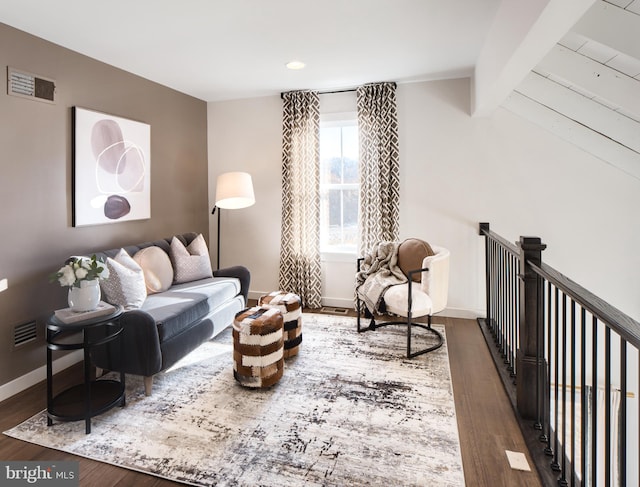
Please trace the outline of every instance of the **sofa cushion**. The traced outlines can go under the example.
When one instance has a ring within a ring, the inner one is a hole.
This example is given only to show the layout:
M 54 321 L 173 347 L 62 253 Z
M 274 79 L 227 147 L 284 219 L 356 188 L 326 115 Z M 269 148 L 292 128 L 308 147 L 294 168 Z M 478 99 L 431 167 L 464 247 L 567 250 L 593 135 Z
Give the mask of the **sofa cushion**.
M 121 305 L 126 309 L 133 309 L 140 308 L 144 302 L 147 295 L 143 270 L 135 261 L 123 248 L 118 253 L 114 258 L 108 257 L 106 263 L 109 273 L 109 277 L 99 282 L 106 301 L 115 305 Z
M 152 294 L 165 291 L 170 287 L 173 281 L 174 273 L 172 265 L 168 255 L 164 250 L 157 246 L 149 246 L 138 251 L 134 256 L 134 260 L 139 264 L 143 271 L 148 294 Z
M 194 322 L 204 317 L 219 306 L 236 296 L 240 291 L 240 283 L 238 279 L 217 277 L 198 280 L 187 283 L 174 285 L 167 291 L 148 296 L 141 309 L 149 313 L 156 322 L 161 343 L 191 326 Z
M 205 278 L 209 278 L 213 276 L 208 249 L 203 236 L 200 233 L 187 247 L 178 239 L 174 237 L 171 242 L 170 251 L 170 255 L 174 270 L 174 283 L 183 283 Z

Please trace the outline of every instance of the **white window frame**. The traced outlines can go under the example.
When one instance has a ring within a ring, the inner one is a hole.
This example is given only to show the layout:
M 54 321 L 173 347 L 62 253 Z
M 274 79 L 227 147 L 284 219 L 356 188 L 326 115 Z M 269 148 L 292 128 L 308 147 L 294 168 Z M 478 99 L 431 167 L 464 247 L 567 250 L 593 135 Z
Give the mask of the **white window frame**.
M 341 112 L 339 113 L 333 113 L 321 114 L 320 121 L 320 125 L 321 129 L 331 127 L 357 126 L 357 112 Z M 342 249 L 338 247 L 321 247 L 320 252 L 322 261 L 339 262 L 352 262 L 357 253 L 357 244 L 355 249 Z M 360 182 L 356 183 L 336 184 L 336 183 L 324 185 L 321 182 L 321 188 L 332 189 L 360 189 Z

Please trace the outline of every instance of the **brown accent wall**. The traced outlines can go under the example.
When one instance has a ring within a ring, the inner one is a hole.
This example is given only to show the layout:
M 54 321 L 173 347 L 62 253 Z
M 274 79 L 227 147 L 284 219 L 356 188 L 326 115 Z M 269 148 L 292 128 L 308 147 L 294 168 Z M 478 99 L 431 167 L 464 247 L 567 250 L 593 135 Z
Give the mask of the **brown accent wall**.
M 207 145 L 207 106 L 204 102 L 4 25 L 0 24 L 0 278 L 8 280 L 8 289 L 0 293 L 0 386 L 45 364 L 44 320 L 54 309 L 66 307 L 66 290 L 48 282 L 48 275 L 59 268 L 68 256 L 159 238 L 187 231 L 202 232 L 208 242 Z M 71 109 L 74 105 L 148 123 L 151 127 L 151 219 L 76 228 L 71 226 L 72 180 Z M 7 66 L 56 80 L 56 101 L 54 105 L 7 95 Z M 38 342 L 13 350 L 14 326 L 34 320 L 38 322 Z

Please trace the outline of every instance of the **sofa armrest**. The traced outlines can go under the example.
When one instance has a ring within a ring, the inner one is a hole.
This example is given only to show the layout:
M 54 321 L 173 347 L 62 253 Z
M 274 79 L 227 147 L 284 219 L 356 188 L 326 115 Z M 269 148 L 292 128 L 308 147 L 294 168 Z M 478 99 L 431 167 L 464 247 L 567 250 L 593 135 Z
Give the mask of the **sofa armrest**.
M 101 346 L 95 347 L 92 351 L 92 358 L 94 365 L 103 369 L 145 376 L 150 376 L 160 371 L 162 364 L 162 358 L 157 327 L 154 319 L 147 313 L 141 310 L 131 310 L 124 313 L 120 319 L 123 329 L 119 339 Z
M 225 268 L 219 269 L 213 272 L 213 277 L 229 277 L 238 278 L 240 282 L 241 288 L 240 294 L 244 297 L 245 302 L 245 306 L 248 299 L 248 295 L 250 283 L 250 271 L 246 267 L 242 266 L 233 266 Z

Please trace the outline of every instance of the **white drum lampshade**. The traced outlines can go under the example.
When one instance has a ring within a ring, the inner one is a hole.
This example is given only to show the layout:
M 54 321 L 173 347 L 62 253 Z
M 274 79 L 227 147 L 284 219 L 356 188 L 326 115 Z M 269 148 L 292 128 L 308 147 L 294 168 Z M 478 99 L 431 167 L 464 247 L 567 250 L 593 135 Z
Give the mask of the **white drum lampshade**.
M 216 202 L 211 214 L 214 214 L 218 208 L 217 225 L 217 268 L 220 269 L 220 209 L 239 209 L 251 206 L 255 203 L 255 199 L 251 175 L 245 172 L 229 172 L 218 175 L 216 185 Z
M 219 208 L 230 209 L 238 209 L 251 206 L 255 203 L 255 199 L 251 175 L 245 172 L 228 172 L 218 175 L 216 187 L 216 201 L 215 205 Z

